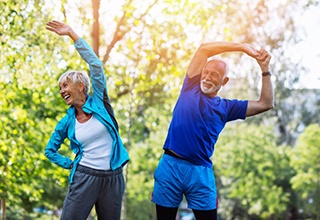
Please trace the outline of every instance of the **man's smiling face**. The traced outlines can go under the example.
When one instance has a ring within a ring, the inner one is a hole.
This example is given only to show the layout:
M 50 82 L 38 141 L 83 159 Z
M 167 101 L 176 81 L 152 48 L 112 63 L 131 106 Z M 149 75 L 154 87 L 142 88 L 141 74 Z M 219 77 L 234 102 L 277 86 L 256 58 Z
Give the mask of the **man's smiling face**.
M 216 60 L 215 59 L 208 61 L 204 67 L 201 74 L 200 84 L 201 90 L 202 92 L 209 95 L 210 96 L 216 96 L 220 88 L 228 82 L 228 77 L 225 76 L 227 65 L 226 63 L 220 60 Z

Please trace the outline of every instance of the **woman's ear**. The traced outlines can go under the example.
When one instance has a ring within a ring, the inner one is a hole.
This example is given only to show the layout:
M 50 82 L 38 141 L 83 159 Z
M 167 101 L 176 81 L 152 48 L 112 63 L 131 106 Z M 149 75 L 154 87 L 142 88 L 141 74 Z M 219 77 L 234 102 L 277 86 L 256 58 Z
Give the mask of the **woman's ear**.
M 77 88 L 80 93 L 84 92 L 84 84 L 82 82 L 78 82 L 77 84 Z

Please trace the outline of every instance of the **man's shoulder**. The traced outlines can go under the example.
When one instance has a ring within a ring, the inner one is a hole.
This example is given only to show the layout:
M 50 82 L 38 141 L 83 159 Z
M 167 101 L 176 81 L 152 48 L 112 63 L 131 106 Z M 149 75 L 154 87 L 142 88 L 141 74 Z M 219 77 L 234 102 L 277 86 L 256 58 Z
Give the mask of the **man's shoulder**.
M 200 76 L 195 76 L 191 78 L 190 79 L 187 73 L 184 79 L 182 88 L 182 92 L 194 91 L 195 90 L 200 90 Z

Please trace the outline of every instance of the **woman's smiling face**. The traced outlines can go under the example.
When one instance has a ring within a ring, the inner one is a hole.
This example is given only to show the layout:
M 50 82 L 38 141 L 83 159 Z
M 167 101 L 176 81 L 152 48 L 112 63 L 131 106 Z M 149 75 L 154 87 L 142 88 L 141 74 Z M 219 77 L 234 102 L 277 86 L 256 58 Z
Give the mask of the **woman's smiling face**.
M 80 83 L 74 84 L 68 77 L 67 80 L 59 84 L 60 92 L 60 94 L 65 101 L 67 105 L 74 105 L 79 101 L 81 97 L 81 93 L 79 89 Z M 82 95 L 84 95 L 83 93 Z

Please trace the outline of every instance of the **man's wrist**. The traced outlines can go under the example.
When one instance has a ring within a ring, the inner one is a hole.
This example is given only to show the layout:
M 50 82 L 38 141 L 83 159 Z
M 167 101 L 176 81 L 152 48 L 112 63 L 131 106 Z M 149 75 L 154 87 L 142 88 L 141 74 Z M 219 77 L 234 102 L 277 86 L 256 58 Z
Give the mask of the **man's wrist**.
M 269 71 L 264 71 L 263 73 L 262 71 L 262 76 L 271 76 L 271 72 Z

